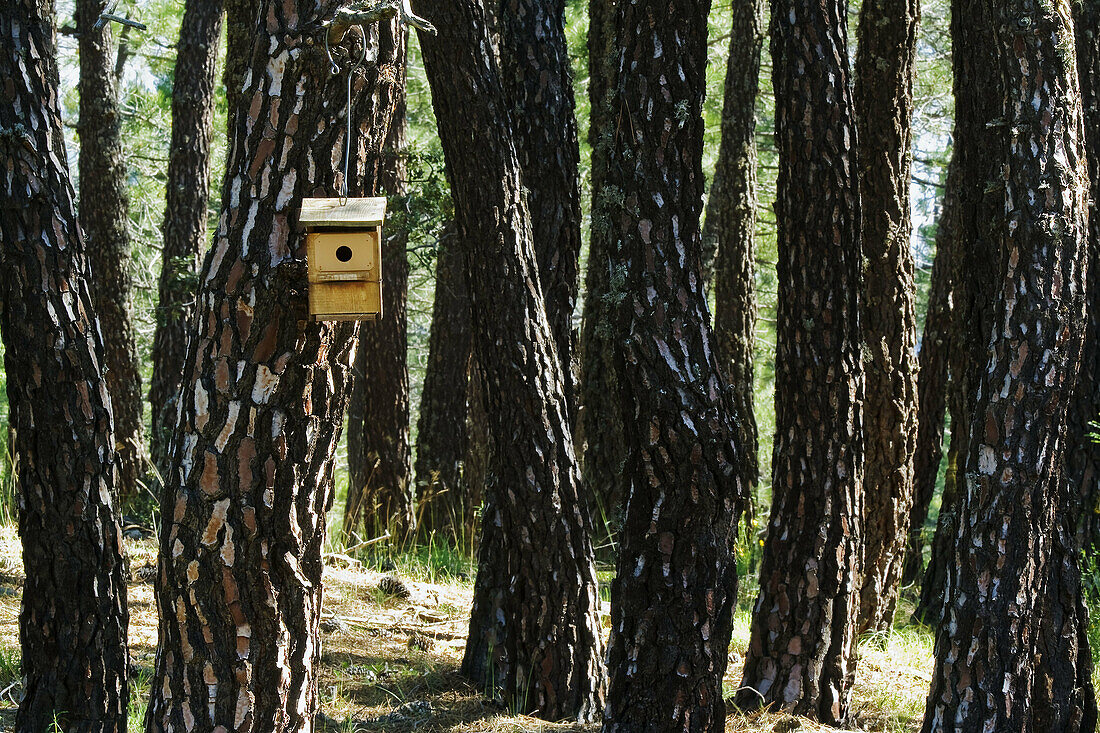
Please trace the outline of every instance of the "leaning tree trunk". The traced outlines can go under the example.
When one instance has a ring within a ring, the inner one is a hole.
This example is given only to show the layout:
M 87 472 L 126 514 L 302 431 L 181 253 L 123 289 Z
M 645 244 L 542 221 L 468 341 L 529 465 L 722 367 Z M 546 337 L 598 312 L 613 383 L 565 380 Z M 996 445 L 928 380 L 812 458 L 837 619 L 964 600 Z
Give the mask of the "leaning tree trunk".
M 762 0 L 739 0 L 733 3 L 730 39 L 725 83 L 720 146 L 702 234 L 705 261 L 707 251 L 715 252 L 715 334 L 720 366 L 740 417 L 736 442 L 740 449 L 743 487 L 751 493 L 758 480 L 758 438 L 754 411 L 754 354 L 757 304 L 755 282 L 756 173 L 757 163 L 755 106 L 759 84 L 760 58 L 764 36 Z
M 109 396 L 103 374 L 105 354 L 89 286 L 89 261 L 77 219 L 62 132 L 52 18 L 47 7 L 33 0 L 13 0 L 0 5 L 0 79 L 0 164 L 6 172 L 0 187 L 0 323 L 17 481 L 18 519 L 26 577 L 19 623 L 24 693 L 14 726 L 17 733 L 38 733 L 58 724 L 65 732 L 120 733 L 126 730 L 128 661 L 126 639 L 127 617 L 116 494 L 117 466 Z
M 859 615 L 859 631 L 888 631 L 893 625 L 912 501 L 917 424 L 917 372 L 915 298 L 910 240 L 911 228 L 910 205 L 913 87 L 917 29 L 920 13 L 919 0 L 864 0 L 860 12 L 855 91 L 859 148 L 859 182 L 863 227 L 864 272 L 862 317 L 867 354 L 865 358 L 866 400 L 864 407 L 865 455 L 862 580 Z
M 1100 446 L 1089 435 L 1097 430 L 1089 425 L 1100 418 L 1100 207 L 1100 202 L 1093 207 L 1090 219 L 1087 252 L 1087 323 L 1081 366 L 1078 375 L 1077 392 L 1070 409 L 1070 428 L 1066 464 L 1071 494 L 1080 507 L 1077 530 L 1079 546 L 1094 565 L 1100 562 Z M 1100 0 L 1079 0 L 1074 3 L 1078 65 L 1085 116 L 1085 145 L 1091 184 L 1091 200 L 1100 201 Z
M 473 528 L 474 508 L 469 502 L 462 478 L 467 441 L 467 393 L 470 346 L 470 315 L 464 268 L 463 252 L 453 225 L 448 225 L 440 236 L 435 275 L 433 310 L 429 338 L 428 357 L 418 416 L 415 466 L 417 507 L 422 537 L 437 534 L 457 540 Z
M 591 111 L 589 122 L 589 141 L 592 148 L 591 179 L 592 218 L 579 349 L 579 380 L 576 437 L 581 457 L 584 485 L 598 523 L 602 539 L 611 530 L 624 496 L 622 473 L 625 457 L 623 414 L 619 402 L 619 381 L 614 369 L 614 338 L 608 327 L 612 311 L 621 295 L 621 273 L 612 273 L 610 242 L 614 223 L 597 213 L 613 202 L 603 200 L 615 194 L 603 189 L 608 167 L 607 152 L 621 116 L 621 109 L 608 97 L 614 82 L 613 62 L 618 52 L 614 21 L 618 0 L 589 0 L 589 99 Z
M 956 502 L 961 492 L 978 383 L 988 361 L 999 253 L 995 243 L 997 235 L 992 226 L 1004 201 L 997 188 L 1002 142 L 1008 130 L 1002 114 L 1001 81 L 990 53 L 993 46 L 985 37 L 991 32 L 979 0 L 953 0 L 951 17 L 956 108 L 954 155 L 958 170 L 958 206 L 951 260 L 952 304 L 947 404 L 951 419 L 951 436 L 943 496 L 929 563 L 924 576 L 914 617 L 936 626 L 942 614 L 947 574 L 956 563 L 954 552 L 958 531 Z
M 167 468 L 168 446 L 180 406 L 178 401 L 188 333 L 191 325 L 200 256 L 205 249 L 210 185 L 210 163 L 215 97 L 215 74 L 222 21 L 223 0 L 187 0 L 177 50 L 172 97 L 172 135 L 166 185 L 166 203 L 162 232 L 163 239 L 162 262 L 152 355 L 153 365 L 149 396 L 152 413 L 151 453 L 154 464 L 163 477 Z
M 913 502 L 908 521 L 908 537 L 901 581 L 905 585 L 917 581 L 923 570 L 924 527 L 933 496 L 943 455 L 943 438 L 945 419 L 951 309 L 951 261 L 956 243 L 956 218 L 958 214 L 958 167 L 953 153 L 946 178 L 945 191 L 936 236 L 929 297 L 919 351 L 917 423 L 914 468 Z
M 388 93 L 393 97 L 387 101 L 395 110 L 382 154 L 382 189 L 391 198 L 387 216 L 390 228 L 382 243 L 383 315 L 380 320 L 361 325 L 348 418 L 349 485 L 343 525 L 346 534 L 361 522 L 369 531 L 391 528 L 398 539 L 405 539 L 416 527 L 411 469 L 409 382 L 407 359 L 407 300 L 409 267 L 407 249 L 411 219 L 404 211 L 407 195 L 405 72 L 407 49 L 407 33 L 391 37 L 382 29 L 383 54 L 394 59 L 398 80 Z
M 597 715 L 602 703 L 603 681 L 595 568 L 590 536 L 590 522 L 576 467 L 563 374 L 540 289 L 531 222 L 524 205 L 520 171 L 498 68 L 490 52 L 481 5 L 471 0 L 445 0 L 431 6 L 439 37 L 420 36 L 466 259 L 476 357 L 486 382 L 482 398 L 488 420 L 491 455 L 469 637 L 461 670 L 478 684 L 493 687 L 515 708 L 553 721 L 567 717 L 587 721 Z
M 112 405 L 118 454 L 118 492 L 124 499 L 136 496 L 146 473 L 141 376 L 131 315 L 132 310 L 131 247 L 128 225 L 127 173 L 122 154 L 120 120 L 110 24 L 106 22 L 98 31 L 93 28 L 107 6 L 107 0 L 76 0 L 80 63 L 79 156 L 79 215 L 86 237 L 91 265 L 93 298 L 103 332 L 106 356 L 105 375 Z
M 1082 141 L 1081 105 L 1070 18 L 1027 0 L 983 1 L 978 21 L 987 23 L 987 32 L 973 41 L 984 42 L 1003 91 L 999 119 L 1006 128 L 994 153 L 1000 176 L 985 183 L 1000 201 L 987 225 L 999 265 L 990 353 L 980 377 L 959 495 L 959 526 L 955 560 L 949 567 L 947 612 L 938 632 L 931 690 L 922 731 L 1078 732 L 1090 706 L 1091 686 L 1082 686 L 1082 666 L 1090 658 L 1078 616 L 1080 592 L 1062 465 L 1067 414 L 1073 391 L 1085 324 L 1084 259 L 1087 235 L 1087 182 Z
M 579 150 L 571 67 L 564 29 L 565 0 L 501 0 L 499 16 L 501 71 L 531 224 L 543 298 L 565 381 L 565 392 L 572 420 L 574 397 L 573 382 L 574 336 L 572 318 L 577 298 L 579 257 L 581 245 L 581 207 L 578 168 Z
M 849 77 L 845 1 L 772 0 L 773 83 L 776 95 L 776 141 L 780 159 L 777 200 L 779 293 L 775 393 L 776 431 L 773 462 L 773 501 L 760 572 L 761 589 L 754 609 L 743 682 L 736 699 L 742 708 L 770 704 L 835 725 L 847 717 L 854 674 L 861 546 L 864 378 L 861 357 L 860 302 L 861 252 L 855 118 Z
M 608 330 L 617 346 L 614 353 L 628 454 L 622 481 L 629 488 L 614 583 L 608 661 L 610 680 L 604 732 L 723 730 L 725 713 L 722 682 L 726 668 L 737 588 L 734 546 L 739 519 L 749 500 L 741 442 L 742 409 L 724 383 L 702 279 L 700 220 L 704 179 L 701 167 L 709 0 L 677 0 L 664 4 L 618 4 L 612 34 L 621 40 L 611 93 L 631 118 L 613 138 L 603 138 L 608 169 L 596 215 L 610 224 L 610 269 L 617 274 L 619 298 L 609 310 Z
M 303 196 L 331 195 L 337 191 L 345 141 L 346 65 L 338 77 L 330 74 L 319 24 L 334 11 L 334 3 L 268 1 L 262 4 L 234 129 L 234 166 L 227 175 L 220 226 L 201 273 L 196 316 L 184 371 L 183 409 L 171 450 L 164 496 L 157 599 L 160 622 L 158 651 L 146 721 L 148 731 L 188 730 L 311 731 L 316 710 L 325 512 L 331 504 L 333 462 L 349 391 L 356 326 L 345 323 L 313 323 L 308 319 L 303 237 L 296 220 Z M 379 99 L 384 67 L 396 60 L 380 55 L 377 34 L 370 32 L 369 60 L 354 78 L 355 165 L 347 185 L 352 196 L 371 192 L 377 184 L 379 163 L 365 156 L 382 145 L 393 109 Z

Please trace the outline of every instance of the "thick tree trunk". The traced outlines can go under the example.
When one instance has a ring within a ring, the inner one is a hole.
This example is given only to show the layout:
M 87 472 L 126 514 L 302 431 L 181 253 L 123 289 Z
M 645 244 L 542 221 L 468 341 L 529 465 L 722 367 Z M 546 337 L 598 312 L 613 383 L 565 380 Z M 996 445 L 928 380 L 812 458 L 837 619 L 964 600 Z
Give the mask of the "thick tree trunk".
M 609 326 L 622 286 L 622 273 L 612 273 L 610 242 L 614 224 L 598 213 L 615 202 L 604 200 L 613 194 L 603 189 L 608 167 L 607 155 L 614 132 L 624 120 L 620 104 L 611 98 L 610 91 L 615 83 L 614 60 L 618 52 L 614 21 L 618 0 L 589 0 L 589 98 L 591 107 L 589 137 L 592 148 L 591 173 L 592 219 L 579 349 L 579 378 L 577 428 L 577 446 L 581 454 L 584 485 L 594 513 L 601 538 L 613 530 L 625 490 L 622 479 L 626 450 L 623 433 L 623 416 L 619 402 L 620 389 L 613 356 L 615 350 L 614 337 Z
M 977 21 L 986 23 L 987 32 L 973 41 L 983 42 L 1002 91 L 999 117 L 1005 128 L 993 153 L 999 176 L 985 182 L 1000 202 L 983 226 L 990 233 L 998 270 L 990 353 L 981 371 L 959 495 L 959 526 L 955 560 L 948 569 L 946 616 L 937 633 L 936 661 L 923 731 L 1080 731 L 1092 696 L 1083 665 L 1090 659 L 1079 615 L 1080 591 L 1062 468 L 1065 431 L 1085 325 L 1084 258 L 1087 234 L 1087 178 L 1081 142 L 1082 118 L 1070 19 L 1026 0 L 984 1 Z
M 742 483 L 747 491 L 752 491 L 758 480 L 758 439 L 754 411 L 754 357 L 757 302 L 755 280 L 756 172 L 757 165 L 755 104 L 759 85 L 760 58 L 764 36 L 762 0 L 738 0 L 732 4 L 732 17 L 723 106 L 721 141 L 702 234 L 704 253 L 708 250 L 716 253 L 714 278 L 716 310 L 714 327 L 720 367 L 740 418 L 736 442 L 741 452 Z
M 1100 446 L 1088 435 L 1096 430 L 1089 423 L 1100 419 L 1100 0 L 1079 0 L 1074 3 L 1078 65 L 1085 116 L 1085 144 L 1091 183 L 1091 198 L 1094 203 L 1090 220 L 1087 250 L 1087 323 L 1081 366 L 1078 375 L 1077 392 L 1070 409 L 1069 443 L 1066 456 L 1066 468 L 1071 494 L 1079 504 L 1081 512 L 1077 523 L 1078 544 L 1094 564 L 1100 561 Z
M 223 0 L 188 0 L 185 7 L 177 50 L 172 103 L 172 136 L 166 186 L 166 206 L 162 230 L 163 240 L 162 263 L 152 356 L 153 366 L 149 395 L 152 412 L 151 454 L 154 464 L 162 476 L 167 469 L 168 444 L 177 419 L 181 378 L 194 305 L 200 256 L 205 249 L 210 185 L 210 160 L 215 99 L 215 73 L 222 20 Z
M 128 196 L 126 188 L 127 173 L 122 156 L 120 123 L 110 22 L 98 30 L 93 27 L 108 4 L 106 0 L 76 0 L 80 63 L 79 156 L 79 215 L 87 240 L 87 251 L 91 262 L 93 298 L 104 337 L 106 378 L 113 410 L 119 474 L 116 488 L 123 498 L 135 497 L 146 474 L 142 388 L 132 320 L 132 282 L 129 270 L 131 242 L 128 230 Z
M 477 683 L 495 688 L 514 708 L 552 720 L 570 717 L 588 721 L 601 709 L 603 686 L 596 580 L 588 511 L 576 467 L 563 374 L 540 289 L 531 223 L 523 199 L 521 175 L 499 72 L 491 54 L 481 5 L 470 0 L 446 0 L 430 6 L 440 36 L 420 38 L 466 257 L 476 358 L 486 380 L 482 398 L 489 426 L 491 456 L 469 635 L 462 670 Z
M 958 168 L 954 153 L 946 177 L 946 185 L 936 236 L 936 250 L 933 263 L 929 297 L 919 351 L 917 425 L 916 447 L 914 459 L 914 496 L 909 518 L 909 533 L 902 575 L 902 584 L 912 584 L 921 577 L 923 566 L 924 527 L 933 496 L 943 455 L 943 440 L 950 347 L 951 295 L 951 261 L 956 243 L 956 219 L 958 215 Z
M 572 73 L 564 29 L 564 0 L 501 0 L 499 16 L 501 71 L 526 198 L 545 307 L 563 371 L 565 390 L 572 420 L 574 397 L 573 383 L 574 335 L 572 318 L 577 298 L 579 257 L 581 245 L 581 208 L 578 167 L 579 153 Z
M 376 322 L 361 324 L 348 419 L 349 489 L 344 515 L 344 531 L 351 532 L 360 522 L 371 531 L 391 528 L 395 537 L 404 538 L 416 528 L 411 467 L 409 384 L 407 360 L 407 298 L 409 269 L 407 251 L 410 221 L 403 210 L 407 195 L 405 74 L 407 46 L 406 33 L 390 38 L 382 28 L 382 53 L 394 61 L 399 79 L 389 92 L 393 96 L 388 102 L 395 110 L 382 154 L 382 190 L 391 199 L 387 215 L 390 225 L 382 245 L 383 317 Z
M 41 733 L 57 722 L 65 732 L 122 733 L 126 730 L 128 665 L 126 639 L 127 616 L 116 495 L 117 468 L 110 401 L 103 375 L 105 353 L 90 291 L 89 261 L 77 219 L 62 133 L 51 8 L 33 0 L 13 0 L 0 5 L 0 79 L 0 165 L 7 172 L 0 185 L 0 319 L 17 481 L 18 517 L 26 577 L 19 623 L 24 693 L 14 727 L 20 733 Z
M 809 0 L 773 0 L 772 13 L 773 82 L 776 95 L 776 141 L 780 159 L 777 200 L 779 293 L 775 393 L 776 430 L 773 463 L 773 500 L 760 575 L 761 588 L 753 614 L 750 641 L 738 704 L 744 707 L 767 703 L 835 725 L 847 718 L 854 672 L 862 533 L 863 413 L 864 381 L 860 347 L 861 244 L 855 120 L 848 64 L 845 1 L 820 3 Z
M 440 238 L 436 266 L 433 311 L 429 339 L 429 352 L 418 417 L 415 471 L 417 506 L 422 537 L 434 533 L 456 540 L 473 532 L 473 510 L 462 478 L 467 442 L 467 394 L 470 347 L 470 309 L 465 278 L 463 252 L 454 226 L 447 226 Z
M 917 422 L 917 371 L 915 298 L 911 250 L 910 189 L 914 67 L 920 10 L 918 0 L 864 0 L 860 12 L 855 91 L 859 147 L 859 182 L 863 227 L 862 239 L 865 263 L 863 282 L 863 325 L 867 354 L 865 358 L 866 398 L 864 405 L 865 454 L 862 581 L 859 615 L 859 631 L 886 631 L 891 628 L 897 601 L 913 491 Z
M 958 207 L 951 258 L 952 306 L 947 407 L 952 420 L 948 472 L 930 559 L 921 588 L 921 596 L 913 615 L 935 626 L 941 618 L 947 573 L 955 563 L 958 508 L 953 503 L 960 496 L 963 485 L 970 430 L 979 380 L 988 361 L 999 253 L 992 225 L 1004 203 L 998 185 L 1003 176 L 999 169 L 1003 138 L 1007 130 L 1002 111 L 1001 81 L 991 54 L 989 23 L 979 0 L 953 0 L 951 13 L 956 113 L 954 141 L 959 180 Z
M 333 195 L 338 188 L 345 138 L 346 92 L 344 75 L 330 76 L 319 24 L 335 10 L 332 3 L 270 1 L 262 4 L 234 129 L 234 167 L 227 173 L 220 227 L 203 266 L 197 310 L 185 368 L 182 417 L 173 440 L 164 497 L 157 598 L 160 623 L 158 652 L 146 722 L 148 731 L 188 730 L 311 731 L 316 708 L 325 513 L 332 503 L 332 467 L 349 392 L 356 326 L 346 323 L 312 323 L 307 315 L 303 235 L 296 222 L 302 196 Z M 375 191 L 380 162 L 366 153 L 381 148 L 392 112 L 381 69 L 396 60 L 383 56 L 372 28 L 367 62 L 354 78 L 355 164 L 348 186 L 352 196 Z
M 725 710 L 722 681 L 726 669 L 737 586 L 734 544 L 739 517 L 749 501 L 741 444 L 739 406 L 725 386 L 701 277 L 701 214 L 704 179 L 701 168 L 709 0 L 680 0 L 664 5 L 618 4 L 613 33 L 623 44 L 617 56 L 612 93 L 631 117 L 607 144 L 608 172 L 596 215 L 611 223 L 610 266 L 620 279 L 609 328 L 618 345 L 615 355 L 628 454 L 623 480 L 629 490 L 612 597 L 608 700 L 604 732 L 716 730 L 724 728 Z

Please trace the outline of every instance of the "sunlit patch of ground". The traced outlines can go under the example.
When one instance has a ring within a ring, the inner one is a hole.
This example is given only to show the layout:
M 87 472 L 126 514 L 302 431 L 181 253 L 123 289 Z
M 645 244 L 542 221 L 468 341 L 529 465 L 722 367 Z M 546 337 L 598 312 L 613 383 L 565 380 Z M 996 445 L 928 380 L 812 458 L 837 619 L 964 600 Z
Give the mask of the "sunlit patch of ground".
M 409 597 L 398 597 L 378 589 L 384 574 L 334 555 L 325 570 L 325 600 L 322 637 L 322 668 L 318 682 L 324 724 L 318 728 L 343 733 L 366 731 L 381 733 L 547 733 L 597 731 L 596 725 L 554 724 L 513 714 L 457 674 L 463 652 L 471 594 L 470 578 L 441 583 L 402 575 Z M 850 730 L 898 733 L 918 730 L 930 678 L 933 645 L 929 631 L 905 626 L 887 637 L 866 639 L 861 643 Z M 153 671 L 157 622 L 150 567 L 155 565 L 156 543 L 153 539 L 127 539 L 132 580 L 128 585 L 132 669 L 137 673 L 130 731 L 140 731 L 149 674 Z M 0 527 L 0 692 L 0 730 L 10 730 L 19 689 L 18 648 L 18 612 L 23 579 L 18 540 L 12 527 Z M 731 708 L 726 733 L 774 733 L 832 731 L 838 730 L 784 714 L 757 711 L 743 715 Z M 738 685 L 749 628 L 749 613 L 744 609 L 735 616 L 734 639 L 724 686 L 731 695 Z M 605 632 L 609 608 L 605 601 L 602 608 Z M 444 579 L 433 570 L 424 577 Z

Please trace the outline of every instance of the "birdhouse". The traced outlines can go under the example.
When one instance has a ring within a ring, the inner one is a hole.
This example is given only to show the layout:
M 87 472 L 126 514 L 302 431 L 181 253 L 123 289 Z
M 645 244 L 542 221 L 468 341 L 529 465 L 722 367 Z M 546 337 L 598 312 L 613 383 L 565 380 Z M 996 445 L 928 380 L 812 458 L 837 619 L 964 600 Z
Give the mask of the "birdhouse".
M 386 198 L 303 198 L 299 221 L 306 229 L 307 265 L 310 316 L 315 320 L 376 320 L 382 316 L 381 229 L 385 212 Z

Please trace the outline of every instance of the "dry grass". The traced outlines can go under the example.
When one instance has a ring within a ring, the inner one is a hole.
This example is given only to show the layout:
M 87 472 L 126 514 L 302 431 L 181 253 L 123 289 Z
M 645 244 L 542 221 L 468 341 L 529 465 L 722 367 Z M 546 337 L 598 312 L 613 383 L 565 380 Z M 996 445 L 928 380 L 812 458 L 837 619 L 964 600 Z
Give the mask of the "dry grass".
M 433 572 L 404 578 L 411 595 L 405 599 L 389 597 L 376 590 L 381 573 L 339 560 L 325 570 L 325 617 L 339 620 L 322 634 L 322 669 L 318 683 L 325 728 L 338 733 L 373 731 L 380 733 L 543 733 L 596 731 L 599 727 L 550 723 L 526 716 L 515 716 L 459 676 L 471 591 L 469 581 L 458 583 L 428 582 Z M 929 632 L 904 627 L 885 638 L 864 640 L 860 647 L 860 661 L 853 701 L 852 730 L 898 733 L 918 730 L 933 659 Z M 0 527 L 0 691 L 18 681 L 18 610 L 23 577 L 18 542 L 12 527 Z M 131 655 L 143 683 L 152 671 L 156 640 L 156 614 L 151 584 L 135 581 L 129 585 Z M 735 711 L 727 718 L 726 733 L 782 733 L 838 730 L 788 715 L 758 711 L 744 716 Z M 728 692 L 736 688 L 748 637 L 748 611 L 742 610 L 735 618 L 734 639 L 725 685 Z M 132 571 L 155 561 L 156 548 L 153 540 L 127 540 Z M 17 683 L 0 698 L 0 729 L 9 729 L 18 692 Z M 139 731 L 145 690 L 138 688 L 130 728 Z

